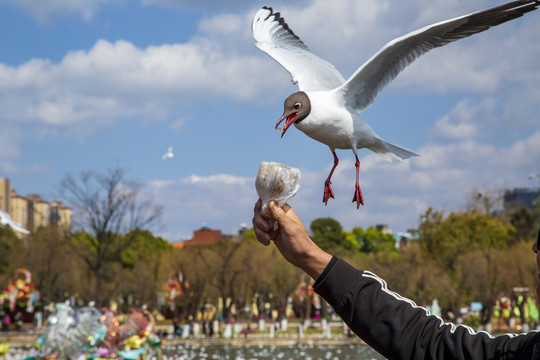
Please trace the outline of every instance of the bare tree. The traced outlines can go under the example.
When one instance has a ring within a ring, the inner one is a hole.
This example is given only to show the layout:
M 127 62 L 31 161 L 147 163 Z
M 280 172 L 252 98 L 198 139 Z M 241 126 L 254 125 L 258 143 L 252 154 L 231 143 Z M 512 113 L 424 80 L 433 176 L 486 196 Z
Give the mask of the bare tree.
M 486 213 L 493 213 L 498 210 L 502 210 L 503 206 L 504 190 L 499 188 L 493 188 L 487 187 L 483 189 L 479 189 L 474 186 L 467 195 L 466 205 L 466 209 L 469 211 L 475 210 Z
M 155 223 L 161 215 L 161 207 L 152 205 L 149 200 L 142 199 L 139 191 L 140 185 L 124 180 L 124 171 L 120 168 L 113 168 L 102 174 L 94 172 L 83 172 L 76 178 L 68 174 L 62 181 L 62 190 L 68 202 L 74 209 L 74 227 L 82 231 L 72 237 L 78 253 L 94 277 L 94 291 L 93 298 L 98 306 L 102 306 L 102 282 L 108 276 L 105 272 L 108 264 L 118 261 L 121 252 L 131 245 L 135 239 L 134 230 L 141 229 L 146 229 Z

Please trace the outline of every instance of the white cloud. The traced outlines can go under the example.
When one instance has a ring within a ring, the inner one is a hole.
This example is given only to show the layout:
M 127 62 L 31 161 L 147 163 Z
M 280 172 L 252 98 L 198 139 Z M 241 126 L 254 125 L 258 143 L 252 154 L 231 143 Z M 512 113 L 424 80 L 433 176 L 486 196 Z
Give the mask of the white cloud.
M 39 22 L 46 23 L 51 22 L 53 18 L 60 17 L 77 16 L 87 21 L 91 20 L 94 15 L 99 9 L 103 5 L 120 2 L 117 0 L 49 0 L 45 1 L 23 0 L 0 0 L 0 2 L 7 3 L 19 8 L 26 12 L 36 19 Z
M 216 175 L 212 175 L 207 177 L 203 177 L 195 175 L 192 175 L 184 181 L 190 184 L 195 184 L 212 187 L 217 184 L 220 185 L 233 186 L 237 186 L 241 187 L 246 186 L 248 182 L 254 183 L 253 181 L 248 179 L 232 175 L 224 174 L 220 174 Z
M 201 0 L 141 0 L 142 5 L 147 6 L 164 7 L 162 8 L 182 10 L 197 11 L 208 13 L 216 13 L 228 11 L 240 11 L 253 6 L 257 6 L 260 4 L 256 4 L 251 0 L 237 0 L 233 1 L 211 0 L 199 1 Z
M 174 120 L 169 126 L 169 128 L 177 132 L 180 132 L 184 127 L 184 126 L 188 120 L 183 118 L 179 118 L 181 119 Z
M 433 137 L 440 139 L 449 139 L 456 140 L 462 138 L 470 138 L 476 136 L 476 127 L 472 124 L 468 124 L 461 122 L 457 122 L 453 121 L 447 114 L 446 116 L 439 120 L 433 130 Z
M 163 115 L 175 107 L 196 101 L 226 98 L 236 101 L 254 98 L 268 90 L 271 84 L 265 85 L 257 74 L 259 69 L 267 66 L 264 58 L 246 57 L 242 58 L 228 57 L 212 50 L 212 45 L 208 42 L 155 46 L 141 49 L 126 41 L 111 42 L 100 40 L 89 51 L 71 51 L 57 64 L 42 60 L 31 60 L 17 67 L 2 65 L 0 69 L 0 90 L 3 112 L 0 119 L 15 121 L 30 121 L 52 125 L 66 125 L 92 121 L 99 126 L 98 118 L 107 123 L 113 119 L 137 115 Z
M 494 99 L 490 98 L 486 98 L 476 104 L 471 104 L 470 100 L 462 100 L 447 114 L 437 121 L 434 127 L 429 132 L 434 140 L 445 141 L 461 141 L 474 138 L 478 135 L 478 128 L 494 117 L 492 113 L 494 109 Z
M 209 34 L 223 33 L 228 35 L 234 33 L 245 30 L 242 28 L 244 24 L 240 16 L 232 14 L 225 14 L 223 15 L 219 15 L 209 19 L 203 19 L 199 24 L 199 30 L 204 33 Z
M 157 202 L 164 205 L 164 222 L 170 225 L 163 231 L 174 235 L 168 240 L 178 240 L 191 236 L 192 231 L 201 227 L 201 222 L 205 223 L 210 227 L 230 234 L 238 232 L 240 223 L 250 223 L 253 206 L 257 197 L 254 187 L 254 178 L 245 178 L 224 174 L 219 174 L 206 177 L 194 175 L 175 181 L 153 181 L 148 185 L 153 189 L 154 197 Z

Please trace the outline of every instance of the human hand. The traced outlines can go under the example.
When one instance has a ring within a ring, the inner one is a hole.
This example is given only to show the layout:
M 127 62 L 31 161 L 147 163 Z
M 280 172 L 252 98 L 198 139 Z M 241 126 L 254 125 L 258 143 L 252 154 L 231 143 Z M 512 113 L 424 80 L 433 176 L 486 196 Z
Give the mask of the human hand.
M 255 205 L 254 211 L 253 224 L 256 237 L 263 245 L 268 246 L 272 240 L 284 258 L 292 264 L 302 269 L 314 279 L 318 278 L 330 260 L 332 256 L 326 253 L 315 244 L 310 238 L 303 224 L 296 213 L 289 205 L 284 205 L 282 209 L 275 201 L 271 201 L 268 207 L 271 218 L 276 220 L 278 224 L 277 231 L 272 227 L 268 218 L 261 214 L 262 201 L 260 199 Z

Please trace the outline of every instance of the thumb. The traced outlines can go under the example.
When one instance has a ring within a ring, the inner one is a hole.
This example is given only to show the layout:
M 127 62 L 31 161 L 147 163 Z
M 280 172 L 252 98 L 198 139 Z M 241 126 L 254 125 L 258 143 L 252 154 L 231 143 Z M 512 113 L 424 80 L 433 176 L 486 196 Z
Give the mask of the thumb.
M 286 216 L 284 211 L 279 205 L 276 201 L 273 200 L 269 202 L 268 207 L 273 218 L 277 220 L 280 224 L 285 220 Z

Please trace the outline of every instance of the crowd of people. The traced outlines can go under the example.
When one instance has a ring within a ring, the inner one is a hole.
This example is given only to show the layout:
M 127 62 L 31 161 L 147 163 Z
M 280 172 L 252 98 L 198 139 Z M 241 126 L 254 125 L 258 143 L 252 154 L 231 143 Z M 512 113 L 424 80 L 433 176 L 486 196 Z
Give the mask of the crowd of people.
M 23 327 L 23 316 L 21 312 L 22 311 L 18 311 L 13 315 L 3 310 L 0 313 L 0 322 L 2 327 L 2 331 L 5 332 L 12 330 L 21 331 Z

